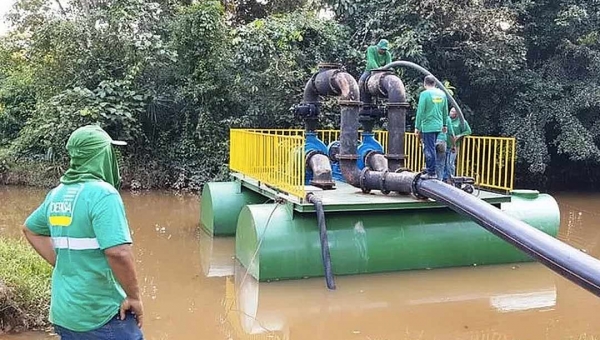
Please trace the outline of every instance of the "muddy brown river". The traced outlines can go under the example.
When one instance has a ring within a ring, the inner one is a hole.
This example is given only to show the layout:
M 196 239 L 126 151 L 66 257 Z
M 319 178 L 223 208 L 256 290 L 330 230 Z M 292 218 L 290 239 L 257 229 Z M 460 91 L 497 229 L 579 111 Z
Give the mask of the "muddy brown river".
M 600 299 L 536 263 L 457 268 L 342 277 L 336 277 L 338 289 L 332 292 L 326 290 L 323 278 L 258 284 L 234 263 L 234 238 L 209 239 L 199 228 L 199 197 L 157 192 L 134 194 L 125 192 L 123 195 L 134 240 L 138 272 L 146 310 L 145 338 L 151 340 L 173 339 L 180 340 L 204 339 L 215 340 L 243 339 L 336 340 L 431 340 L 435 339 L 506 340 L 568 339 L 579 340 L 600 339 Z M 555 194 L 561 209 L 560 239 L 596 257 L 600 257 L 600 194 Z M 18 229 L 26 217 L 42 200 L 46 190 L 0 186 L 0 235 L 19 237 Z M 46 334 L 28 333 L 1 337 L 5 339 L 41 340 L 54 338 Z

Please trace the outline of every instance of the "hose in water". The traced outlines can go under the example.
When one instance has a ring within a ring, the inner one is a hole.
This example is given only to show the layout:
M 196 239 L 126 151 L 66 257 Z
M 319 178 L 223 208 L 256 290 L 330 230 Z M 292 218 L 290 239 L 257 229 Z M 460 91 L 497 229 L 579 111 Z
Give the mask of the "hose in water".
M 307 196 L 308 202 L 313 203 L 317 216 L 317 220 L 319 228 L 321 248 L 322 260 L 325 272 L 325 276 L 327 288 L 331 290 L 335 290 L 336 288 L 332 269 L 330 253 L 327 234 L 327 231 L 323 206 L 321 199 L 317 197 L 314 194 L 310 193 Z
M 523 222 L 504 213 L 495 207 L 458 189 L 436 180 L 420 180 L 416 186 L 419 194 L 426 196 L 444 204 L 453 210 L 472 219 L 484 228 L 516 247 L 562 276 L 594 294 L 600 297 L 600 261 L 541 231 L 534 228 Z

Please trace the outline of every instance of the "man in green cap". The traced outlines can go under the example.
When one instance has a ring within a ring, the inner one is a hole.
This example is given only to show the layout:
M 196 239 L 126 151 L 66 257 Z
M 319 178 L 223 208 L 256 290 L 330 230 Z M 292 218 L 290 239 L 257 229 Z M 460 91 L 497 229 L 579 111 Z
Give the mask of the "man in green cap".
M 391 54 L 389 51 L 389 42 L 385 39 L 381 39 L 377 45 L 372 45 L 367 48 L 366 57 L 366 66 L 365 70 L 361 76 L 359 80 L 359 87 L 362 93 L 364 86 L 364 84 L 367 80 L 372 70 L 379 68 L 391 63 L 392 59 Z
M 49 320 L 54 324 L 56 333 L 60 335 L 62 340 L 109 339 L 136 340 L 143 339 L 141 329 L 144 315 L 131 246 L 132 241 L 123 203 L 118 190 L 120 186 L 120 174 L 113 146 L 127 143 L 112 140 L 110 136 L 98 126 L 90 125 L 79 128 L 72 133 L 66 145 L 70 158 L 70 167 L 60 179 L 61 184 L 49 192 L 44 201 L 26 220 L 23 229 L 26 238 L 37 252 L 53 267 L 50 314 Z

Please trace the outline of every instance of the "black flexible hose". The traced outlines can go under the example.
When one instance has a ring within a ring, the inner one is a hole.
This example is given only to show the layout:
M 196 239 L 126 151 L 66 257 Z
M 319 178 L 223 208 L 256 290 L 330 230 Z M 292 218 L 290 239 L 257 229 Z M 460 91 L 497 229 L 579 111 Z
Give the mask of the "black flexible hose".
M 327 288 L 331 290 L 335 290 L 336 288 L 334 277 L 332 269 L 330 253 L 327 234 L 327 231 L 323 206 L 321 199 L 317 197 L 314 194 L 310 193 L 307 196 L 307 201 L 314 204 L 315 208 L 319 229 L 321 248 L 322 260 L 324 268 Z
M 442 82 L 437 79 L 433 74 L 426 69 L 419 65 L 411 62 L 405 61 L 394 61 L 380 68 L 383 70 L 387 70 L 396 67 L 406 67 L 414 69 L 418 71 L 427 76 L 429 75 L 433 76 L 439 88 L 444 91 L 447 96 L 449 100 L 451 105 L 456 109 L 458 115 L 462 126 L 464 126 L 465 122 L 464 116 L 462 111 L 453 97 L 450 93 L 445 87 Z
M 418 180 L 416 186 L 418 193 L 442 203 L 458 213 L 467 216 L 484 228 L 527 254 L 562 276 L 594 294 L 600 297 L 600 260 L 588 255 L 517 219 L 504 213 L 499 209 L 461 190 L 436 180 Z

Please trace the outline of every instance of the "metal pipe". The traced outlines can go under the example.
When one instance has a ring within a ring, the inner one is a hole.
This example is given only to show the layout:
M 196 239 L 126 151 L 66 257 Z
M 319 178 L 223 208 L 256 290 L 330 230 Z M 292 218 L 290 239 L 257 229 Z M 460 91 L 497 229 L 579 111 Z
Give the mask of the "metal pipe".
M 507 214 L 487 203 L 454 187 L 448 185 L 436 180 L 417 180 L 415 187 L 419 194 L 433 199 L 444 204 L 453 210 L 472 219 L 487 230 L 521 250 L 558 274 L 596 295 L 600 297 L 600 261 L 563 242 L 552 237 Z
M 431 75 L 434 77 L 437 86 L 443 91 L 444 91 L 448 98 L 450 103 L 456 110 L 462 125 L 464 125 L 465 120 L 463 113 L 461 109 L 453 97 L 450 93 L 445 87 L 442 82 L 441 82 L 430 72 L 426 69 L 414 63 L 406 61 L 394 61 L 380 68 L 379 70 L 389 70 L 395 67 L 406 67 L 414 69 L 420 72 L 426 76 Z
M 406 99 L 406 94 L 404 85 L 400 78 L 388 71 L 384 70 L 373 70 L 372 76 L 369 79 L 366 87 L 370 94 L 374 96 L 383 96 L 388 98 L 388 113 L 387 117 L 388 123 L 388 142 L 387 149 L 388 153 L 386 155 L 389 161 L 389 171 L 395 171 L 404 167 L 404 137 L 406 126 L 406 114 L 408 106 Z
M 557 273 L 600 297 L 600 261 L 504 213 L 491 205 L 460 190 L 436 180 L 421 180 L 419 174 L 411 172 L 382 172 L 365 170 L 359 171 L 356 165 L 357 155 L 359 103 L 352 100 L 340 100 L 341 110 L 341 127 L 340 152 L 338 156 L 343 175 L 349 184 L 362 189 L 376 189 L 384 191 L 394 191 L 422 196 L 431 198 L 472 219 L 486 229 L 534 258 Z M 387 65 L 386 67 L 402 66 L 401 61 Z M 354 80 L 352 88 L 359 88 Z M 350 81 L 345 76 L 343 81 Z M 450 94 L 451 102 L 455 103 Z
M 365 160 L 365 164 L 372 170 L 377 171 L 386 171 L 388 168 L 388 161 L 386 157 L 382 154 L 378 152 L 372 152 L 368 153 Z
M 328 156 L 321 153 L 317 153 L 313 152 L 307 156 L 307 163 L 313 174 L 310 184 L 322 188 L 327 189 L 331 189 L 335 184 L 332 178 L 332 169 L 330 161 Z
M 358 100 L 360 96 L 358 85 L 352 76 L 342 70 L 340 65 L 336 64 L 319 64 L 319 72 L 314 75 L 305 85 L 303 101 L 305 103 L 319 103 L 319 96 L 339 96 L 341 100 Z
M 331 262 L 330 251 L 328 241 L 326 224 L 324 211 L 323 206 L 321 199 L 316 196 L 312 193 L 308 193 L 306 198 L 308 202 L 313 203 L 317 216 L 317 220 L 319 228 L 319 233 L 320 239 L 322 260 L 325 273 L 326 284 L 329 290 L 335 290 L 336 288 L 332 267 Z

